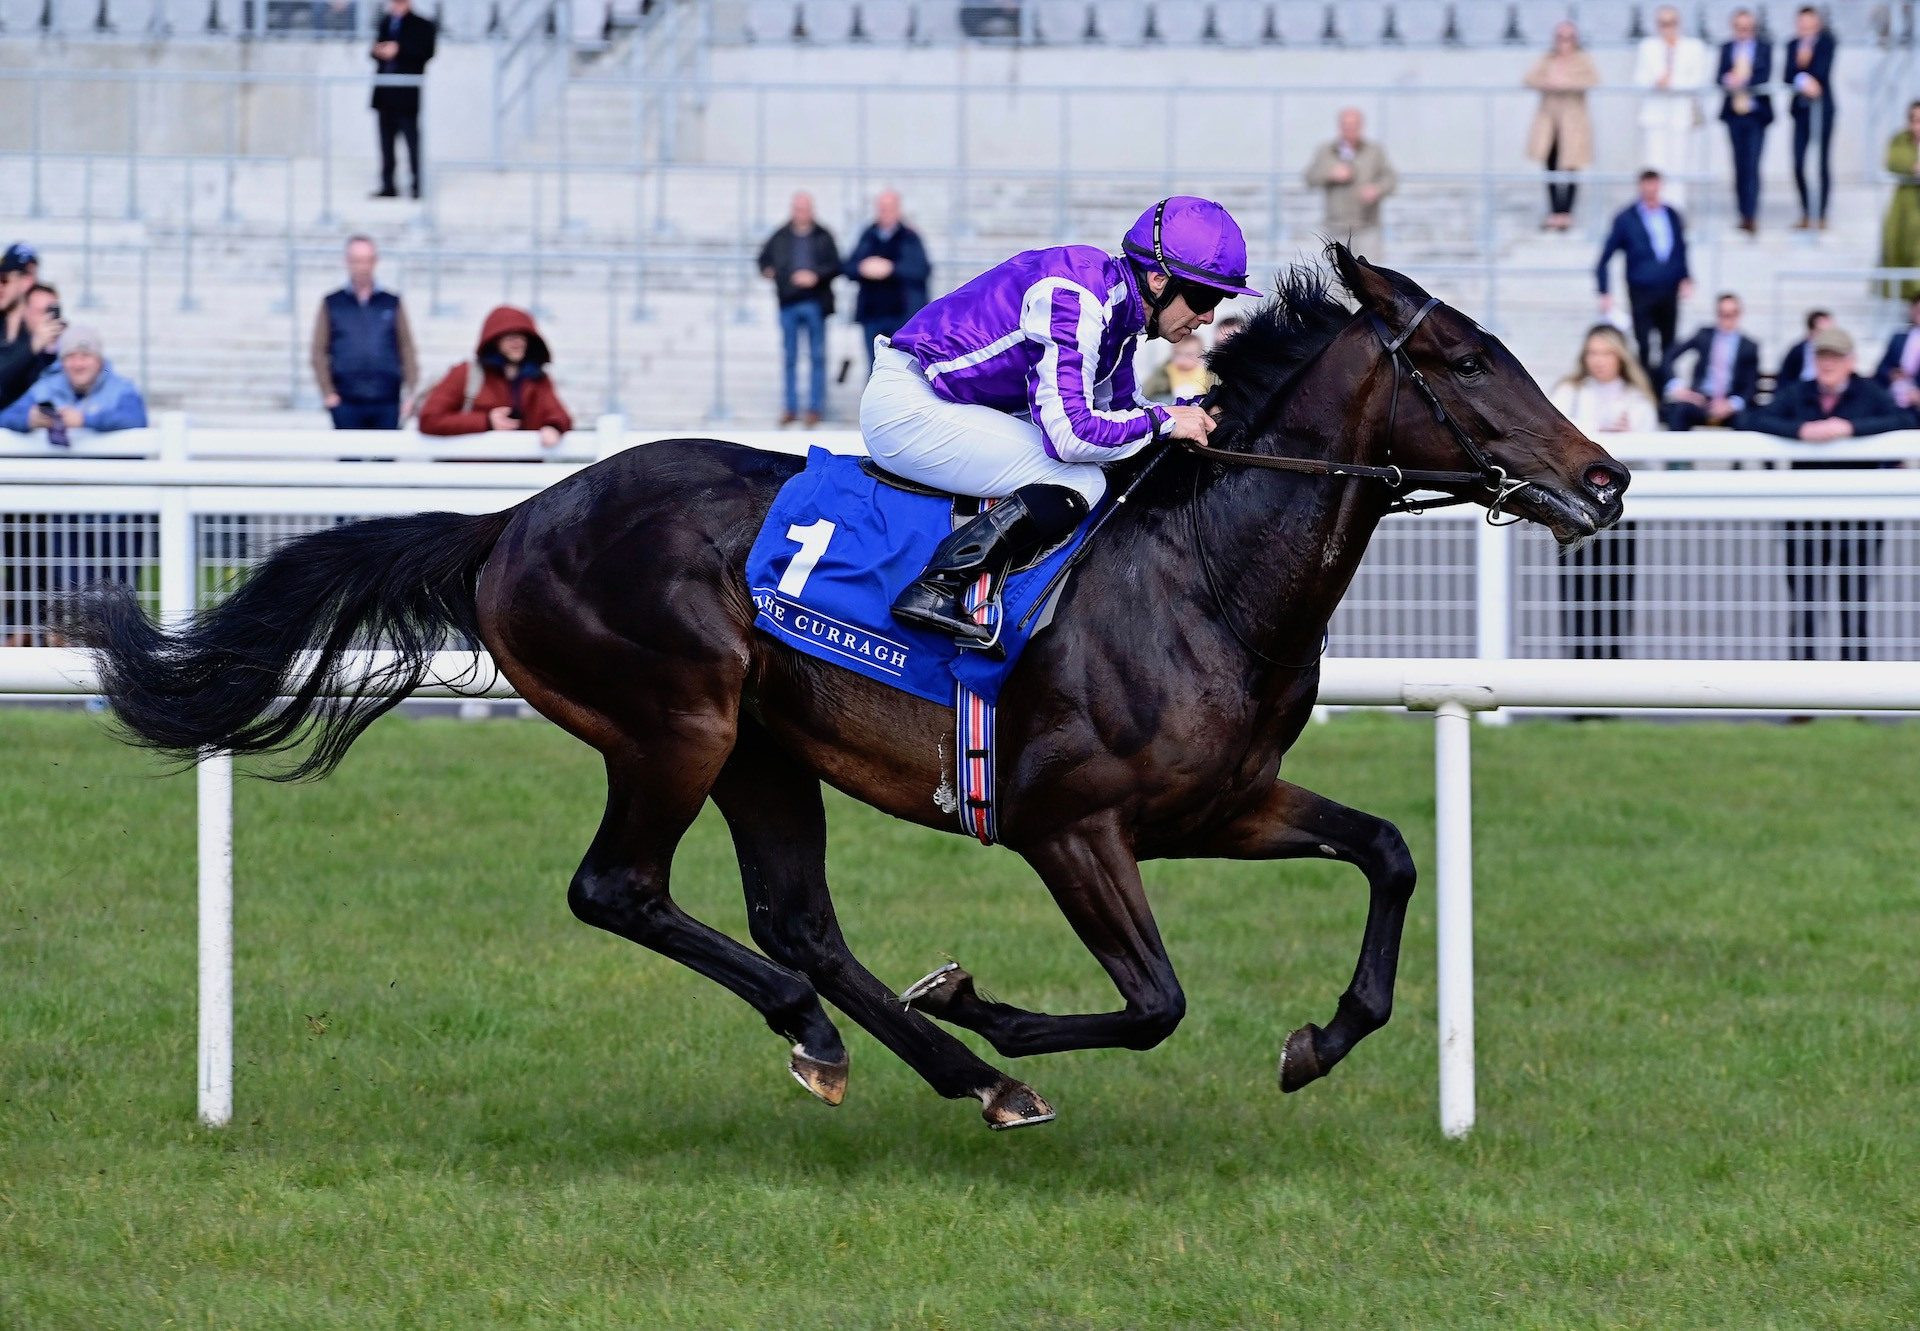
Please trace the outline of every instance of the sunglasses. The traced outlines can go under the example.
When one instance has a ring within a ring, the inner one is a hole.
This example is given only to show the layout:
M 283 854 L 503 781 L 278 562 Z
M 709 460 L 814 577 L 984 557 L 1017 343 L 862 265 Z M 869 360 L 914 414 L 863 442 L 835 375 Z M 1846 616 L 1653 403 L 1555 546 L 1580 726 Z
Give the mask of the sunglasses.
M 1193 283 L 1184 283 L 1179 284 L 1178 293 L 1192 311 L 1196 314 L 1203 314 L 1213 311 L 1226 299 L 1228 293 L 1216 288 Z

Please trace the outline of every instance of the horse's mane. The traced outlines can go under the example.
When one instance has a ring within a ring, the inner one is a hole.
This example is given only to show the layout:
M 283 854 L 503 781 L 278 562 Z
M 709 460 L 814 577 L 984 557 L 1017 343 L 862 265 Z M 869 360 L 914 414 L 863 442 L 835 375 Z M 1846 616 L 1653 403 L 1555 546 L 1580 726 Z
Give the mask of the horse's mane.
M 1245 326 L 1231 339 L 1211 352 L 1206 361 L 1220 381 L 1213 400 L 1222 409 L 1221 427 L 1236 436 L 1244 432 L 1307 363 L 1317 356 L 1350 321 L 1353 312 L 1337 291 L 1335 274 L 1317 264 L 1295 263 L 1275 274 L 1273 294 L 1252 312 Z

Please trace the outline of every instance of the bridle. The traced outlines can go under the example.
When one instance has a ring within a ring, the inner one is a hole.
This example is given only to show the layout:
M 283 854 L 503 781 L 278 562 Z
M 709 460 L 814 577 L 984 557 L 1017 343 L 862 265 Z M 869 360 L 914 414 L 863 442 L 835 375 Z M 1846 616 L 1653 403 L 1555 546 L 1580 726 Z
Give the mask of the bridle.
M 1430 411 L 1435 422 L 1445 428 L 1475 470 L 1407 469 L 1393 463 L 1365 464 L 1237 452 L 1214 448 L 1183 439 L 1175 442 L 1197 457 L 1221 463 L 1329 477 L 1380 480 L 1399 496 L 1385 511 L 1415 513 L 1474 502 L 1472 494 L 1425 500 L 1407 498 L 1408 487 L 1466 486 L 1493 491 L 1485 521 L 1499 527 L 1521 520 L 1518 515 L 1503 514 L 1503 505 L 1533 482 L 1512 479 L 1447 412 L 1423 374 L 1405 353 L 1405 345 L 1429 314 L 1443 302 L 1431 296 L 1396 337 L 1380 317 L 1368 311 L 1366 316 L 1393 371 L 1384 449 L 1389 459 L 1396 434 L 1402 372 Z M 1241 634 L 1216 580 L 1199 519 L 1200 468 L 1195 470 L 1193 496 L 1188 508 L 1196 554 L 1220 617 L 1241 647 L 1263 663 L 1288 669 L 1305 669 L 1315 664 L 1327 645 L 1325 636 L 1313 662 L 1284 662 L 1264 654 Z
M 1396 337 L 1380 317 L 1369 312 L 1366 316 L 1393 371 L 1384 449 L 1390 460 L 1396 435 L 1402 373 L 1430 411 L 1434 422 L 1445 428 L 1475 471 L 1402 468 L 1395 463 L 1369 464 L 1237 452 L 1211 447 L 1183 439 L 1175 442 L 1198 457 L 1227 464 L 1343 478 L 1383 480 L 1399 497 L 1386 512 L 1417 512 L 1475 502 L 1472 494 L 1423 501 L 1407 498 L 1407 489 L 1464 486 L 1493 491 L 1486 518 L 1491 525 L 1508 525 L 1521 519 L 1503 511 L 1507 502 L 1533 482 L 1512 479 L 1448 413 L 1425 377 L 1404 351 L 1405 345 L 1429 314 L 1443 302 L 1431 296 Z

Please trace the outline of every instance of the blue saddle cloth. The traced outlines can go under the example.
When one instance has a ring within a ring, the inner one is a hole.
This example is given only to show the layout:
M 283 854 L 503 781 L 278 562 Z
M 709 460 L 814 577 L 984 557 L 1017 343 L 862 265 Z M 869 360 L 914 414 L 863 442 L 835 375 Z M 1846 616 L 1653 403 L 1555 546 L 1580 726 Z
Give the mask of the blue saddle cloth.
M 1058 569 L 1086 537 L 1092 516 L 1064 543 L 1033 567 L 1010 575 L 1001 599 L 1003 661 L 977 650 L 963 650 L 946 635 L 897 623 L 889 610 L 894 599 L 923 569 L 934 547 L 952 528 L 952 505 L 949 499 L 907 492 L 867 475 L 858 457 L 836 455 L 818 448 L 810 450 L 805 468 L 782 487 L 749 554 L 745 572 L 757 610 L 756 625 L 801 652 L 942 705 L 954 706 L 956 682 L 993 704 L 1025 646 L 1049 618 L 1042 612 L 1020 627 Z

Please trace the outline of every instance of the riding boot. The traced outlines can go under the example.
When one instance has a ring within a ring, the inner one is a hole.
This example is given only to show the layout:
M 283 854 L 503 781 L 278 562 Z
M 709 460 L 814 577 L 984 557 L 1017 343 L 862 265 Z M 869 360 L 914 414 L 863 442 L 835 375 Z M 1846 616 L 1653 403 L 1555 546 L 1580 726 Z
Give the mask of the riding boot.
M 1024 486 L 953 531 L 937 545 L 926 570 L 892 603 L 893 614 L 901 621 L 951 634 L 965 645 L 981 647 L 991 642 L 996 632 L 971 620 L 960 600 L 983 572 L 997 577 L 1074 530 L 1089 511 L 1085 498 L 1068 487 L 1038 484 Z

